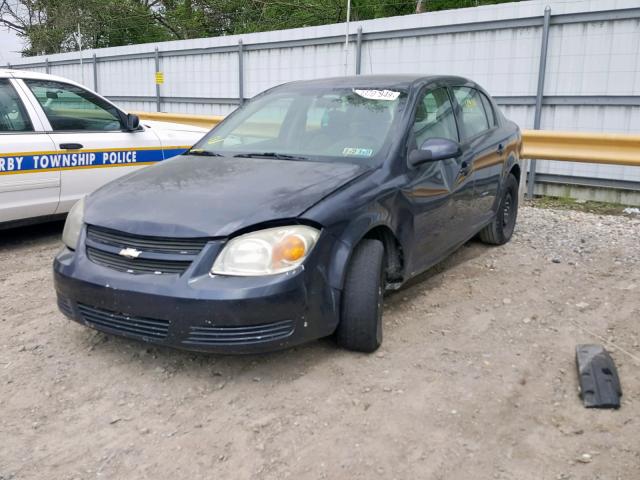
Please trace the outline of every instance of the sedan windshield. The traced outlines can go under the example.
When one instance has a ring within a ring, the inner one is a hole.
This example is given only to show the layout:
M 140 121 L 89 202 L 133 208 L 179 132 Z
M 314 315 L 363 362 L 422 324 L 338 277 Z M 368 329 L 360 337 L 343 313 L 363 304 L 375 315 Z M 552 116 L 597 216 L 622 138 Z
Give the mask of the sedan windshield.
M 381 161 L 380 154 L 390 140 L 392 127 L 406 99 L 406 92 L 383 89 L 331 88 L 307 88 L 286 90 L 280 89 L 256 98 L 223 122 L 200 141 L 190 152 L 197 154 L 208 152 L 239 157 L 259 157 L 290 160 L 301 160 L 342 161 L 373 165 Z

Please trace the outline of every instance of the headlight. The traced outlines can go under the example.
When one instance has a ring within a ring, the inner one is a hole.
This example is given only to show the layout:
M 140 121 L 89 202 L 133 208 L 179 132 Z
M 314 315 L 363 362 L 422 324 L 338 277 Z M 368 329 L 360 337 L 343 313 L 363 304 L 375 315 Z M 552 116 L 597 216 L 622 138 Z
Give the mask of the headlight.
M 295 226 L 279 227 L 267 229 L 242 235 L 231 240 L 217 257 L 211 270 L 211 274 L 242 276 L 255 276 L 276 274 L 292 270 L 302 264 L 314 247 L 320 233 L 317 229 L 307 226 L 297 225 Z
M 67 247 L 73 250 L 76 249 L 77 244 L 83 224 L 84 214 L 84 197 L 72 207 L 67 217 L 62 236 L 62 240 Z

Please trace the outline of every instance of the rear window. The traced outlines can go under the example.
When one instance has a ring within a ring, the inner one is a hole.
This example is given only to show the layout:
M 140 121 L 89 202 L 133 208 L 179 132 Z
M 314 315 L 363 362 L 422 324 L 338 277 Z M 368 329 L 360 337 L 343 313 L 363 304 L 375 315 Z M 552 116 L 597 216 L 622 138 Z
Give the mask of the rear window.
M 467 87 L 454 87 L 453 91 L 459 107 L 459 114 L 463 132 L 463 139 L 468 139 L 477 135 L 489 129 L 489 125 L 487 117 L 480 94 L 477 90 Z

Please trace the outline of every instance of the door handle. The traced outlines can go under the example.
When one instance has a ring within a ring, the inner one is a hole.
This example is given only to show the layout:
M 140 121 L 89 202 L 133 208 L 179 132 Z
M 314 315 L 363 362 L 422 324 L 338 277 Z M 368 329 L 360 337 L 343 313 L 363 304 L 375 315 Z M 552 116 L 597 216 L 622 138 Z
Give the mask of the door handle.
M 463 161 L 460 166 L 460 174 L 465 175 L 467 175 L 471 170 L 471 163 L 467 161 Z
M 505 148 L 504 144 L 500 143 L 498 146 L 497 151 L 497 153 L 501 155 L 505 150 Z
M 66 150 L 78 150 L 83 148 L 83 145 L 78 143 L 63 143 L 59 145 L 60 148 Z

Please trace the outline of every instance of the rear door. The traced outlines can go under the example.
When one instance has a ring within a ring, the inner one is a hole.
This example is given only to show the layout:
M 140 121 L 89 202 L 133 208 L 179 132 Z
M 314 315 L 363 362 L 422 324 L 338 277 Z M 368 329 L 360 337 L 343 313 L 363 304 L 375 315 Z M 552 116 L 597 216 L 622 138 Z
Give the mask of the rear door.
M 46 132 L 35 110 L 13 79 L 0 77 L 0 223 L 55 214 L 59 202 L 60 186 L 60 171 L 55 168 L 41 168 L 38 162 L 39 156 L 55 153 L 55 145 Z
M 457 104 L 456 115 L 461 132 L 464 163 L 471 169 L 469 175 L 473 182 L 473 192 L 469 198 L 459 205 L 460 215 L 468 218 L 468 224 L 473 233 L 485 224 L 493 215 L 492 208 L 498 189 L 504 154 L 504 148 L 501 142 L 500 134 L 495 115 L 492 109 L 488 115 L 484 105 L 489 102 L 482 92 L 474 88 L 466 86 L 451 87 Z
M 23 79 L 24 89 L 40 112 L 41 119 L 55 145 L 55 154 L 39 158 L 42 167 L 59 168 L 61 173 L 60 201 L 57 209 L 58 213 L 66 212 L 80 198 L 116 178 L 163 159 L 163 151 L 158 136 L 150 129 L 141 126 L 137 131 L 125 131 L 125 115 L 113 105 L 101 97 L 79 86 L 59 81 Z

